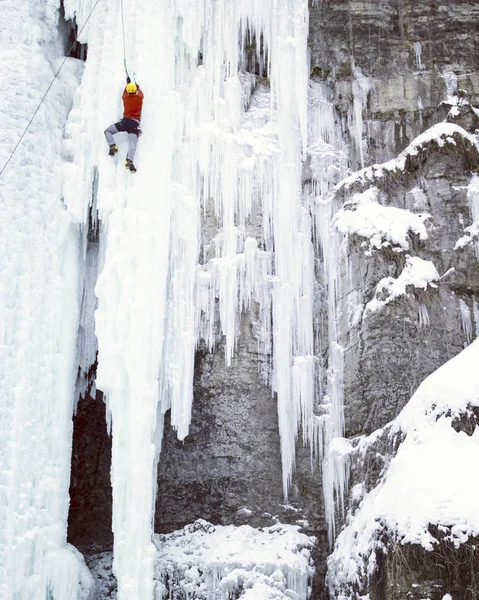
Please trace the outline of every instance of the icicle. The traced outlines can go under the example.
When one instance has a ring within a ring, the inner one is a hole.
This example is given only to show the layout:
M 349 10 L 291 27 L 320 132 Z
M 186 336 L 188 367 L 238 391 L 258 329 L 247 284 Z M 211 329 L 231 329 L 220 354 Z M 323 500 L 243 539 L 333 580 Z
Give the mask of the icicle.
M 359 67 L 355 67 L 354 72 L 353 87 L 353 127 L 352 131 L 354 143 L 359 154 L 361 169 L 364 165 L 363 134 L 363 111 L 367 104 L 368 95 L 372 87 L 372 83 L 370 79 L 364 75 Z
M 418 105 L 419 121 L 420 128 L 422 129 L 423 125 L 423 110 L 424 108 L 422 100 L 420 96 L 418 96 L 417 105 Z
M 212 205 L 221 232 L 210 240 L 215 249 L 215 257 L 197 271 L 195 328 L 198 339 L 204 338 L 209 348 L 214 347 L 216 331 L 214 321 L 218 318 L 224 341 L 226 363 L 230 364 L 234 352 L 242 311 L 258 301 L 260 308 L 259 342 L 261 355 L 272 358 L 273 373 L 266 367 L 265 374 L 277 394 L 283 461 L 284 490 L 286 494 L 294 463 L 295 441 L 300 423 L 304 420 L 307 434 L 311 431 L 311 407 L 313 403 L 312 285 L 313 269 L 310 223 L 301 211 L 301 154 L 305 152 L 308 72 L 306 58 L 308 7 L 304 0 L 294 7 L 284 0 L 271 0 L 260 3 L 243 0 L 226 9 L 219 3 L 216 11 L 203 13 L 204 25 L 201 36 L 197 34 L 196 14 L 185 1 L 177 0 L 174 7 L 182 22 L 180 39 L 201 39 L 202 64 L 194 74 L 183 71 L 182 77 L 194 85 L 185 96 L 185 125 L 182 158 L 173 177 L 192 190 L 189 173 L 200 173 L 200 181 L 193 191 L 207 213 Z M 251 94 L 255 76 L 238 73 L 238 65 L 244 64 L 237 39 L 256 39 L 256 61 L 266 56 L 272 92 L 263 87 Z M 262 212 L 262 240 L 266 251 L 257 251 L 258 242 L 247 236 L 247 223 L 254 207 Z M 193 49 L 179 47 L 176 52 L 183 55 Z M 296 264 L 303 264 L 302 272 L 297 273 Z M 299 372 L 293 384 L 293 371 Z M 273 314 L 273 327 L 271 331 L 271 310 Z
M 472 323 L 471 312 L 468 306 L 463 299 L 459 299 L 459 306 L 461 317 L 461 326 L 463 331 L 465 335 L 467 344 L 471 343 L 472 339 Z
M 419 320 L 419 324 L 420 328 L 424 328 L 429 326 L 430 322 L 429 314 L 428 311 L 427 307 L 424 302 L 420 301 L 419 304 L 418 314 Z
M 418 42 L 414 42 L 413 46 L 415 54 L 416 64 L 417 68 L 421 70 L 423 67 L 421 60 L 422 53 L 422 49 L 421 42 L 417 41 Z
M 171 425 L 177 432 L 178 438 L 182 440 L 186 437 L 190 423 L 193 392 L 194 351 L 196 342 L 195 331 L 195 310 L 194 306 L 196 267 L 198 256 L 198 202 L 181 187 L 175 187 L 174 208 L 172 215 L 171 230 L 177 234 L 172 236 L 169 263 L 169 274 L 168 307 L 165 326 L 166 332 L 163 353 L 163 362 L 161 370 L 160 391 L 160 406 L 163 414 L 171 407 Z
M 467 187 L 467 195 L 471 217 L 473 223 L 479 222 L 479 177 L 474 173 Z M 475 242 L 476 255 L 479 261 L 479 241 Z
M 332 220 L 339 207 L 328 192 L 344 173 L 346 163 L 340 137 L 336 132 L 337 127 L 332 110 L 332 103 L 328 100 L 330 93 L 326 84 L 317 83 L 312 85 L 310 96 L 310 142 L 308 153 L 311 157 L 311 167 L 313 179 L 313 187 L 311 203 L 315 218 L 314 227 L 317 243 L 321 250 L 323 261 L 324 277 L 327 293 L 328 335 L 329 345 L 327 379 L 327 389 L 319 404 L 319 410 L 322 414 L 314 419 L 314 445 L 317 457 L 322 458 L 323 490 L 325 512 L 330 543 L 334 539 L 335 527 L 336 501 L 343 508 L 348 474 L 348 459 L 346 455 L 333 452 L 331 448 L 334 440 L 342 437 L 344 429 L 343 402 L 343 349 L 338 340 L 338 325 L 340 316 L 338 312 L 337 301 L 340 290 L 341 277 L 348 276 L 349 268 L 340 244 L 341 240 L 338 232 L 332 228 Z M 366 98 L 368 86 L 363 87 L 364 95 L 356 94 L 357 101 Z M 317 378 L 320 382 L 323 376 L 319 374 Z
M 473 311 L 475 327 L 475 336 L 479 338 L 479 307 L 477 302 L 475 296 L 473 296 Z

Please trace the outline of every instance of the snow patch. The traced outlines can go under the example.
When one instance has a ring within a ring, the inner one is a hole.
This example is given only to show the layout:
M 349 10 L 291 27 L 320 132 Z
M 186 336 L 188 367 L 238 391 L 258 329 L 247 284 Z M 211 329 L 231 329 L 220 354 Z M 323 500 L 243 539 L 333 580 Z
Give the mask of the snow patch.
M 418 544 L 430 551 L 437 542 L 429 530 L 429 524 L 441 526 L 447 538 L 457 547 L 479 533 L 479 518 L 476 499 L 479 493 L 479 481 L 470 475 L 470 463 L 479 461 L 479 428 L 469 435 L 452 427 L 453 420 L 473 407 L 479 407 L 479 340 L 476 340 L 462 352 L 429 376 L 420 386 L 409 402 L 394 421 L 386 428 L 390 439 L 401 434 L 406 436 L 381 481 L 363 500 L 354 516 L 350 516 L 347 524 L 337 539 L 334 551 L 328 561 L 328 584 L 331 592 L 337 597 L 346 597 L 351 586 L 364 585 L 376 568 L 375 551 L 381 548 L 380 534 L 386 531 L 400 543 Z M 357 448 L 364 451 L 366 444 L 365 440 Z
M 214 526 L 200 518 L 194 523 L 170 534 L 156 535 L 154 541 L 158 550 L 155 562 L 156 593 L 158 598 L 183 597 L 193 597 L 203 600 L 227 600 L 234 597 L 243 600 L 308 600 L 311 591 L 310 586 L 314 571 L 311 553 L 315 539 L 299 532 L 299 527 L 280 524 L 257 530 L 247 525 L 235 526 Z
M 336 228 L 344 235 L 356 235 L 368 239 L 366 254 L 370 255 L 372 251 L 391 246 L 395 249 L 404 250 L 409 250 L 409 233 L 418 235 L 420 240 L 426 240 L 428 236 L 424 222 L 431 216 L 427 214 L 415 214 L 408 210 L 378 204 L 379 191 L 375 186 L 363 192 L 355 194 L 345 207 L 336 214 L 333 222 Z
M 406 264 L 398 278 L 388 277 L 381 279 L 376 288 L 375 296 L 366 306 L 365 314 L 378 311 L 391 302 L 402 296 L 406 296 L 408 286 L 412 286 L 416 289 L 425 291 L 428 287 L 437 288 L 435 282 L 439 280 L 439 275 L 433 263 L 420 258 L 406 255 Z M 427 320 L 425 315 L 423 315 L 423 320 Z

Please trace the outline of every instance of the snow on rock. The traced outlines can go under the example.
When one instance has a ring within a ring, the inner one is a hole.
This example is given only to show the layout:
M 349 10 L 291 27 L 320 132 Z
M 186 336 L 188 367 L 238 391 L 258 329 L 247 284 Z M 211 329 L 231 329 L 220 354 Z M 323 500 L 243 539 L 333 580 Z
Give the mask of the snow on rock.
M 113 552 L 108 551 L 97 554 L 90 554 L 87 558 L 87 563 L 91 574 L 94 580 L 97 593 L 97 597 L 91 600 L 116 600 L 117 596 L 117 582 L 112 570 Z
M 156 592 L 158 600 L 165 598 L 179 599 L 192 597 L 205 600 L 230 600 L 234 599 L 249 600 L 306 600 L 310 595 L 310 584 L 314 572 L 311 554 L 315 539 L 299 532 L 298 526 L 278 524 L 267 528 L 255 529 L 248 525 L 236 526 L 214 526 L 200 519 L 183 529 L 169 534 L 155 535 L 155 543 L 158 550 L 155 565 L 157 584 Z
M 460 238 L 457 241 L 454 247 L 454 250 L 460 250 L 471 244 L 478 244 L 479 240 L 479 222 L 476 222 L 469 226 L 464 229 L 465 235 Z
M 375 296 L 371 301 L 367 303 L 365 314 L 378 311 L 386 305 L 400 297 L 405 296 L 408 292 L 408 285 L 416 289 L 425 291 L 428 287 L 436 288 L 437 286 L 435 282 L 439 280 L 439 275 L 433 263 L 422 259 L 418 257 L 412 257 L 406 254 L 406 263 L 401 273 L 398 278 L 388 277 L 381 279 L 376 287 Z
M 336 228 L 344 235 L 356 235 L 368 239 L 366 254 L 371 254 L 372 250 L 391 246 L 396 250 L 409 250 L 409 233 L 417 234 L 421 240 L 426 240 L 428 236 L 424 222 L 429 218 L 429 214 L 417 214 L 407 210 L 389 206 L 384 206 L 378 203 L 379 191 L 376 187 L 372 187 L 364 192 L 355 194 L 335 216 L 333 222 Z
M 377 164 L 364 168 L 344 179 L 338 187 L 346 191 L 356 184 L 370 184 L 376 179 L 395 172 L 405 170 L 408 159 L 414 158 L 432 142 L 443 148 L 446 144 L 458 146 L 455 137 L 474 149 L 476 156 L 479 151 L 479 143 L 474 135 L 470 134 L 460 126 L 452 123 L 439 123 L 430 128 L 413 140 L 410 145 L 395 158 L 382 164 Z
M 430 551 L 437 542 L 428 528 L 430 524 L 439 526 L 449 540 L 457 547 L 479 533 L 479 515 L 477 508 L 479 485 L 477 478 L 471 477 L 470 465 L 479 461 L 479 428 L 469 435 L 452 426 L 455 419 L 479 406 L 479 340 L 476 340 L 462 352 L 429 376 L 419 387 L 409 402 L 394 421 L 387 428 L 390 440 L 399 435 L 405 436 L 378 485 L 363 499 L 356 513 L 349 516 L 347 524 L 338 537 L 334 550 L 328 561 L 328 583 L 331 593 L 338 598 L 350 598 L 352 586 L 363 588 L 376 568 L 376 550 L 382 549 L 381 534 L 385 531 L 399 543 L 418 544 Z M 364 440 L 358 447 L 359 452 L 365 448 Z

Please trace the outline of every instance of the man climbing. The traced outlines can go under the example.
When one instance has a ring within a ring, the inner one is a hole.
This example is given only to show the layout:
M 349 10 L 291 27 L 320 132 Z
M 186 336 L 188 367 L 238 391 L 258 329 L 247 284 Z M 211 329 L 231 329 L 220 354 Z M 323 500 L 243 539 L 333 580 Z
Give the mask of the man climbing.
M 135 174 L 136 170 L 133 161 L 139 136 L 141 135 L 140 121 L 144 94 L 137 83 L 132 83 L 130 77 L 127 75 L 127 84 L 123 93 L 122 98 L 124 106 L 124 112 L 123 117 L 120 121 L 109 126 L 104 132 L 109 146 L 109 156 L 116 156 L 118 149 L 114 141 L 113 135 L 119 132 L 127 132 L 129 143 L 125 167 Z

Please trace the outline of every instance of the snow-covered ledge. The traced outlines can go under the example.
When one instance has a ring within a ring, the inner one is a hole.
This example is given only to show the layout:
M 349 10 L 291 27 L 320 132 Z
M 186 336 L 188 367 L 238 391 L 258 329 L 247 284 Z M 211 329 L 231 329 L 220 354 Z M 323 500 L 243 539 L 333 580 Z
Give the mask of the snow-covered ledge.
M 471 476 L 470 465 L 479 462 L 479 431 L 475 426 L 475 412 L 479 406 L 479 340 L 476 340 L 462 352 L 440 368 L 424 381 L 396 419 L 381 432 L 374 433 L 358 445 L 357 452 L 363 452 L 368 443 L 374 444 L 380 435 L 386 435 L 388 441 L 403 440 L 378 484 L 358 502 L 356 485 L 353 506 L 359 506 L 349 514 L 346 525 L 338 537 L 333 552 L 328 561 L 328 587 L 335 598 L 348 599 L 359 598 L 366 594 L 384 556 L 389 553 L 384 534 L 398 546 L 414 545 L 430 552 L 443 540 L 458 549 L 471 538 L 479 535 L 479 514 L 477 507 L 479 484 L 476 477 Z M 463 422 L 470 422 L 468 427 L 459 426 Z

